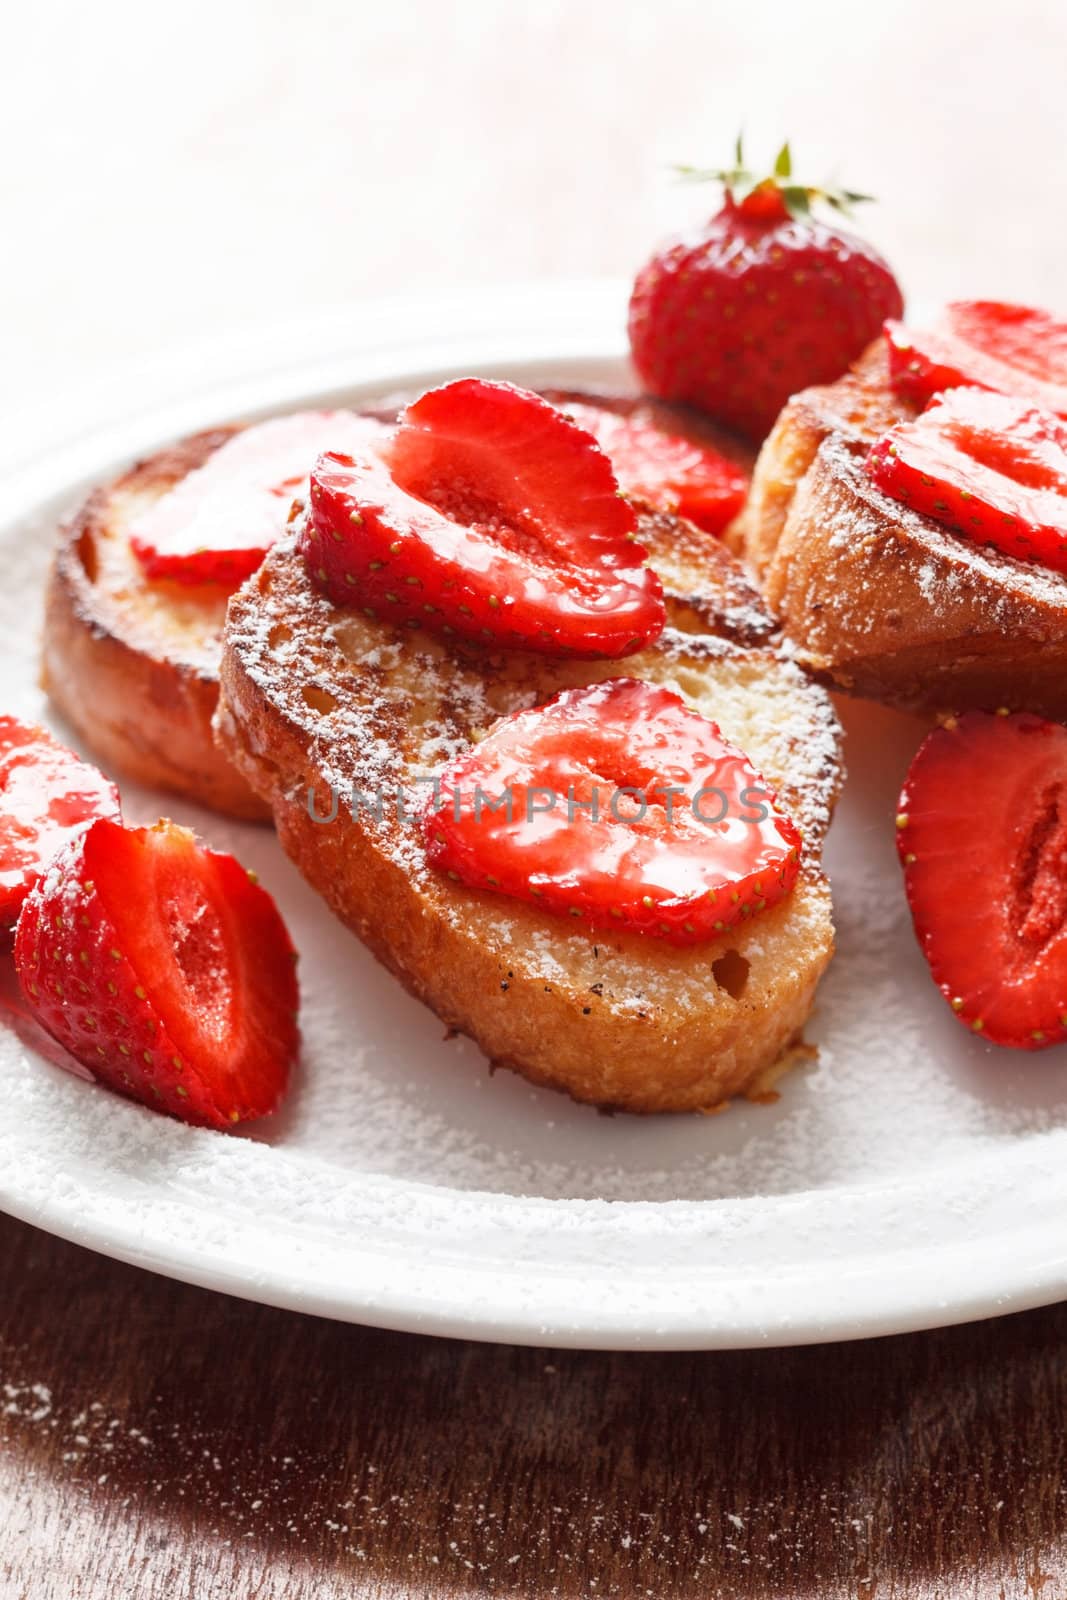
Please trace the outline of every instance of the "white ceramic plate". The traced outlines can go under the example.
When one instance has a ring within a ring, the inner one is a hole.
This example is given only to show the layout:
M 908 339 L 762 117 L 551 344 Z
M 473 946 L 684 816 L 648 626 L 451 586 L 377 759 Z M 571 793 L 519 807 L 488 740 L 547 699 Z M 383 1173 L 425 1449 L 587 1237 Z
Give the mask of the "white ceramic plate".
M 11 1013 L 0 1033 L 0 1206 L 57 1234 L 156 1271 L 270 1303 L 378 1325 L 499 1340 L 619 1348 L 728 1347 L 881 1334 L 979 1317 L 1067 1296 L 1067 1050 L 1034 1057 L 997 1053 L 962 1032 L 933 990 L 911 936 L 890 825 L 899 781 L 921 734 L 917 724 L 872 707 L 845 706 L 851 775 L 829 843 L 840 944 L 810 1031 L 819 1061 L 786 1077 L 776 1106 L 736 1105 L 723 1117 L 605 1118 L 502 1072 L 492 1078 L 473 1044 L 452 1040 L 327 914 L 264 830 L 227 823 L 168 798 L 125 790 L 131 816 L 177 815 L 255 868 L 278 899 L 303 955 L 305 1058 L 298 1085 L 281 1117 L 244 1137 L 193 1130 L 127 1103 L 55 1066 Z M 50 719 L 35 680 L 41 588 L 54 522 L 92 480 L 176 433 L 232 415 L 350 400 L 468 370 L 530 382 L 625 383 L 620 291 L 589 285 L 509 292 L 431 305 L 379 307 L 295 327 L 182 360 L 97 392 L 94 414 L 130 417 L 56 447 L 54 414 L 36 427 L 38 454 L 10 476 L 0 507 L 3 709 Z

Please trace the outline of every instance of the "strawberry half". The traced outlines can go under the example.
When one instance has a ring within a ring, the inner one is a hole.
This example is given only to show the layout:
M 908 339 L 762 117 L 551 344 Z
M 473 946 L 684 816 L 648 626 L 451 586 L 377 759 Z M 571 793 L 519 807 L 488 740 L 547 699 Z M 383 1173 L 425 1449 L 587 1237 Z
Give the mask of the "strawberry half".
M 938 326 L 932 329 L 912 329 L 893 319 L 885 323 L 888 344 L 890 380 L 898 393 L 920 405 L 941 391 L 963 385 L 1022 395 L 1045 409 L 1067 416 L 1067 324 L 1043 310 L 1022 305 L 985 301 L 960 301 L 947 305 Z
M 22 992 L 39 1023 L 102 1082 L 124 1095 L 195 1124 L 221 1128 L 274 1111 L 285 1093 L 297 1048 L 295 953 L 275 904 L 233 857 L 201 848 L 189 831 L 165 820 L 149 828 L 127 829 L 103 819 L 66 847 L 26 900 L 16 932 L 15 961 Z
M 1067 728 L 1027 713 L 1008 715 L 970 712 L 929 734 L 912 763 L 900 798 L 897 837 L 916 934 L 934 978 L 962 1024 L 995 1044 L 1034 1051 L 1067 1040 Z
M 866 463 L 866 471 L 883 492 L 976 542 L 989 544 L 1023 561 L 1038 562 L 1054 570 L 1067 572 L 1067 422 L 1021 398 L 961 387 L 936 398 L 915 421 L 897 425 L 873 446 Z
M 55 740 L 43 727 L 23 723 L 12 717 L 0 716 L 0 948 L 8 945 L 25 896 L 59 850 L 98 818 L 122 819 L 118 789 L 95 768 Z
M 240 430 L 209 457 L 204 465 L 186 476 L 131 525 L 131 546 L 149 577 L 188 584 L 215 583 L 234 588 L 256 570 L 285 527 L 294 498 L 306 497 L 308 475 L 315 460 L 325 449 L 358 450 L 371 440 L 388 436 L 389 430 L 376 420 L 344 411 L 295 413 Z
M 687 708 L 678 694 L 643 681 L 621 678 L 563 692 L 546 705 L 502 718 L 481 742 L 447 768 L 423 816 L 429 862 L 473 888 L 494 890 L 585 921 L 590 927 L 641 932 L 682 946 L 713 938 L 788 894 L 799 871 L 800 835 L 744 754 L 724 739 L 716 725 Z
M 595 438 L 608 456 L 623 492 L 685 517 L 711 534 L 719 535 L 741 509 L 747 493 L 748 476 L 735 461 L 693 438 L 661 428 L 641 407 L 627 413 L 569 400 L 562 406 L 566 414 Z
M 644 565 L 645 551 L 635 540 L 636 514 L 621 496 L 611 465 L 593 437 L 539 396 L 507 384 L 466 378 L 430 391 L 403 412 L 393 441 L 352 455 L 326 454 L 312 472 L 309 512 L 300 534 L 300 547 L 312 577 L 336 604 L 358 604 L 370 615 L 472 640 L 557 654 L 613 657 L 637 650 L 659 634 L 666 618 L 659 579 Z

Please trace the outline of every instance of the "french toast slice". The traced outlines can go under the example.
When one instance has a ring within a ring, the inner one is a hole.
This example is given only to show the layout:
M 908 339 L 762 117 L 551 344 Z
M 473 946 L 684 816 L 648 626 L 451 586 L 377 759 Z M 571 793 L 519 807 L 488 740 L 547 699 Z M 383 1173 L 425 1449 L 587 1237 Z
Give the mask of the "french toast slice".
M 53 702 L 110 769 L 241 818 L 268 819 L 269 811 L 214 743 L 210 728 L 218 696 L 218 667 L 228 590 L 215 584 L 190 585 L 148 579 L 130 547 L 128 532 L 131 522 L 191 471 L 199 467 L 237 430 L 223 426 L 194 435 L 136 464 L 107 487 L 97 489 L 61 531 L 47 586 L 42 681 Z
M 1060 721 L 1067 719 L 1067 576 L 970 541 L 885 495 L 867 478 L 862 465 L 871 445 L 893 424 L 916 416 L 916 408 L 891 391 L 885 341 L 880 339 L 837 384 L 801 392 L 789 401 L 758 457 L 749 501 L 739 521 L 741 548 L 801 665 L 825 681 L 851 693 L 915 710 L 943 711 L 975 708 L 1035 711 Z
M 190 585 L 148 578 L 129 546 L 130 523 L 237 432 L 239 424 L 205 431 L 159 451 L 92 494 L 61 533 L 48 584 L 44 637 L 43 681 L 57 707 L 108 766 L 139 781 L 186 796 L 203 805 L 240 818 L 267 820 L 270 813 L 211 737 L 211 724 L 218 697 L 218 670 L 228 589 L 214 584 Z M 677 624 L 700 632 L 712 612 L 725 613 L 738 638 L 766 638 L 774 628 L 754 591 L 716 539 L 678 518 L 642 515 L 641 535 L 668 594 L 675 600 Z M 621 398 L 573 394 L 573 398 L 612 407 L 632 404 Z M 394 420 L 396 405 L 364 408 L 379 420 Z
M 840 779 L 838 726 L 829 697 L 768 642 L 772 622 L 753 602 L 739 621 L 734 594 L 741 579 L 719 561 L 707 567 L 706 584 L 718 584 L 719 610 L 704 596 L 705 632 L 689 633 L 672 624 L 653 647 L 621 661 L 558 660 L 523 652 L 463 651 L 419 630 L 400 629 L 331 604 L 312 585 L 292 539 L 285 540 L 233 598 L 227 619 L 216 732 L 228 757 L 271 807 L 281 843 L 312 886 L 388 968 L 447 1024 L 475 1038 L 492 1061 L 589 1103 L 641 1112 L 707 1110 L 767 1082 L 799 1036 L 833 946 L 830 893 L 818 861 Z M 503 714 L 544 702 L 563 688 L 628 674 L 671 686 L 746 751 L 800 827 L 805 843 L 799 880 L 789 897 L 711 943 L 682 950 L 638 934 L 593 935 L 525 903 L 455 883 L 426 866 L 418 824 L 400 819 L 390 798 L 401 792 L 412 815 L 429 792 L 419 784 Z

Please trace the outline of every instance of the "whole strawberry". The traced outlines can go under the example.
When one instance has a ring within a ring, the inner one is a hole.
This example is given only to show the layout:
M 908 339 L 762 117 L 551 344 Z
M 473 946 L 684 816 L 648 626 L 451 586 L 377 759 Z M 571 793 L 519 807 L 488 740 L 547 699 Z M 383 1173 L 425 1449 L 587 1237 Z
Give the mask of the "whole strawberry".
M 725 187 L 724 207 L 699 231 L 665 243 L 637 276 L 630 304 L 629 333 L 634 364 L 645 388 L 656 397 L 696 404 L 715 420 L 757 441 L 766 435 L 788 397 L 803 387 L 835 380 L 881 331 L 884 319 L 898 317 L 904 300 L 886 261 L 864 241 L 812 216 L 811 203 L 819 199 L 841 214 L 868 197 L 850 191 L 804 187 L 793 182 L 789 144 L 780 151 L 772 175 L 760 178 L 745 169 L 740 138 L 733 170 L 684 173 L 688 177 L 719 180 Z

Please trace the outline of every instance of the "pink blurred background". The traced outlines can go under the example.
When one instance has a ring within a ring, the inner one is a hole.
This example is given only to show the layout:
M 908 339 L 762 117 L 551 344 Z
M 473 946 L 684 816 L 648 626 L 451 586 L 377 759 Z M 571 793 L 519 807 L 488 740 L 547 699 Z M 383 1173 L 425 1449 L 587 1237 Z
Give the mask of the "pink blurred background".
M 672 181 L 670 163 L 716 164 L 743 122 L 752 150 L 768 157 L 787 133 L 804 174 L 834 175 L 881 198 L 862 220 L 915 297 L 992 294 L 1061 304 L 1066 186 L 1062 166 L 1067 9 L 1033 3 L 826 3 L 577 0 L 356 3 L 319 0 L 269 8 L 249 0 L 192 0 L 168 9 L 110 0 L 13 9 L 5 25 L 5 93 L 0 103 L 0 190 L 6 247 L 0 255 L 4 332 L 0 378 L 8 405 L 35 403 L 106 367 L 184 343 L 376 295 L 447 290 L 505 279 L 630 274 L 657 236 L 710 208 L 712 196 Z

